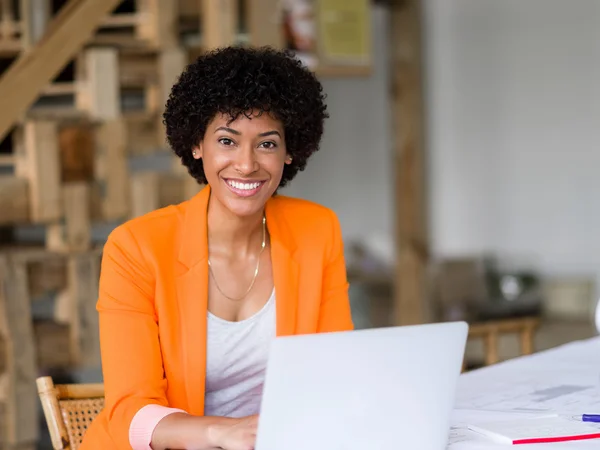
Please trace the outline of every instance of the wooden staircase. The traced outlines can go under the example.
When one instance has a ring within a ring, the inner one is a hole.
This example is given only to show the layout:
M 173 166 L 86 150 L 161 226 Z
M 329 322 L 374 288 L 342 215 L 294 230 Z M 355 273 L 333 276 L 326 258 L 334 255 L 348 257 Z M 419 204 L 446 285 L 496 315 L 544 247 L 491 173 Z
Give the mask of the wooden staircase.
M 104 17 L 116 7 L 120 0 L 69 0 L 50 24 L 46 33 L 30 50 L 23 52 L 4 74 L 0 81 L 0 96 L 3 100 L 3 107 L 0 116 L 0 139 L 3 139 L 11 128 L 27 110 L 40 95 L 47 85 L 74 56 L 92 36 L 102 22 Z M 3 0 L 4 5 L 11 3 Z

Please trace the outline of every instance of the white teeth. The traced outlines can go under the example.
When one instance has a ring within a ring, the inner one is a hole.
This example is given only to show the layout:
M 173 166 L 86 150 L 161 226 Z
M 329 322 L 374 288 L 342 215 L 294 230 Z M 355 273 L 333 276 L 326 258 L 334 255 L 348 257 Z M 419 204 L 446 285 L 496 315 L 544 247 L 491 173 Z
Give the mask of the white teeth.
M 237 189 L 244 190 L 249 190 L 256 189 L 260 184 L 259 182 L 249 183 L 244 183 L 233 181 L 228 181 L 228 184 L 233 187 Z

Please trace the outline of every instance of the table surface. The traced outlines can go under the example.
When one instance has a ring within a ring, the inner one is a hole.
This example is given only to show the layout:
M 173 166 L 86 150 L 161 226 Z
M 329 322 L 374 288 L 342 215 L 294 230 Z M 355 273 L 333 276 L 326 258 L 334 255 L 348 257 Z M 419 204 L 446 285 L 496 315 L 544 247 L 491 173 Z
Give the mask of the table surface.
M 585 340 L 574 342 L 528 356 L 517 358 L 461 375 L 459 381 L 455 404 L 456 408 L 451 419 L 452 428 L 448 450 L 490 450 L 511 448 L 505 444 L 499 444 L 466 429 L 466 423 L 550 414 L 575 415 L 585 413 L 600 413 L 600 336 Z M 538 450 L 542 449 L 555 450 L 600 449 L 600 439 L 546 444 L 530 444 L 517 447 L 523 450 Z

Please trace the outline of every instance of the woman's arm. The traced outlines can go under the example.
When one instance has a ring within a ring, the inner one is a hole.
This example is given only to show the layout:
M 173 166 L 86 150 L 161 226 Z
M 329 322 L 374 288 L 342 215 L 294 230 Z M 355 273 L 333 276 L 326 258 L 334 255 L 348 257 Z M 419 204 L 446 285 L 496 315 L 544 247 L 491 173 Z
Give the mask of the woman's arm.
M 239 419 L 219 417 L 197 417 L 182 413 L 173 413 L 160 421 L 153 433 L 151 446 L 152 450 L 183 449 L 209 450 L 216 449 L 239 450 L 253 450 L 255 445 L 258 415 Z
M 154 304 L 154 275 L 147 266 L 141 251 L 134 237 L 124 224 L 112 231 L 104 247 L 97 305 L 98 312 L 103 375 L 105 388 L 105 408 L 108 414 L 109 431 L 117 448 L 131 448 L 129 432 L 129 428 L 135 415 L 147 405 L 169 406 L 165 395 L 166 383 L 163 372 L 163 364 L 159 341 L 158 325 Z
M 166 383 L 159 340 L 158 320 L 154 303 L 155 276 L 147 265 L 136 239 L 124 225 L 116 228 L 109 237 L 104 248 L 97 307 L 99 314 L 102 363 L 105 389 L 105 408 L 108 414 L 109 431 L 117 448 L 154 449 L 202 449 L 220 448 L 231 450 L 250 450 L 254 444 L 256 418 L 235 419 L 191 416 L 184 411 L 170 408 L 166 397 Z
M 339 221 L 336 215 L 331 210 L 330 222 L 331 236 L 330 234 L 327 262 L 325 266 L 324 273 L 323 289 L 319 321 L 318 332 L 348 331 L 354 329 L 351 314 L 348 291 L 349 285 L 348 285 L 341 228 Z

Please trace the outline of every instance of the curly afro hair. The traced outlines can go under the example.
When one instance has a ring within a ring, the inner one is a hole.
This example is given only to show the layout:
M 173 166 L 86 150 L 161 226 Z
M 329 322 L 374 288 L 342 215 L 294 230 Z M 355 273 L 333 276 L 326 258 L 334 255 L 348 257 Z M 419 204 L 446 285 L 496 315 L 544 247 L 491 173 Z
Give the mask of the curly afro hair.
M 172 88 L 163 117 L 168 143 L 194 178 L 201 184 L 207 183 L 201 159 L 193 159 L 191 150 L 203 139 L 208 124 L 219 113 L 230 115 L 232 122 L 241 114 L 259 113 L 269 113 L 283 124 L 287 151 L 293 158 L 291 164 L 285 164 L 279 188 L 284 186 L 306 167 L 308 158 L 319 148 L 324 126 L 324 120 L 328 118 L 322 86 L 313 73 L 290 53 L 266 47 L 256 48 L 228 47 L 205 53 L 186 68 Z

